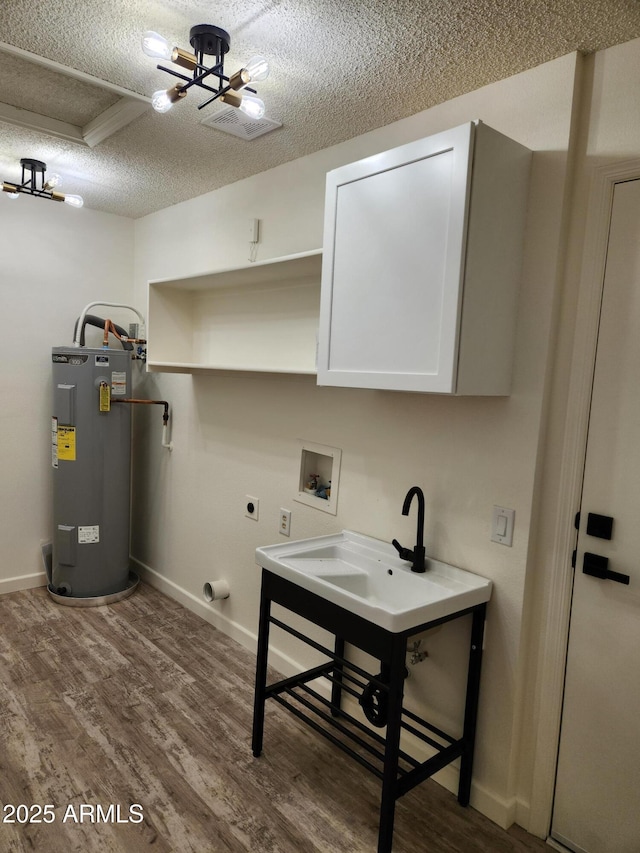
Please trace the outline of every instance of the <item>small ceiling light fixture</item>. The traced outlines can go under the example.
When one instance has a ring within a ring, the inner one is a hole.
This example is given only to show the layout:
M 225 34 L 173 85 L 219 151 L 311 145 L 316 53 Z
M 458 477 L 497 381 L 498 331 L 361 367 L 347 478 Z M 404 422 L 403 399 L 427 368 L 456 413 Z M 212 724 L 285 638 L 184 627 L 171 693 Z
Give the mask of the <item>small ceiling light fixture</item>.
M 270 72 L 266 58 L 256 55 L 230 77 L 224 75 L 224 56 L 230 49 L 230 36 L 224 29 L 208 24 L 202 24 L 190 28 L 190 43 L 193 49 L 193 53 L 171 45 L 165 38 L 153 31 L 147 31 L 142 38 L 142 51 L 150 57 L 168 60 L 192 73 L 192 77 L 158 64 L 158 68 L 181 79 L 184 83 L 177 83 L 168 89 L 155 92 L 152 97 L 152 106 L 159 112 L 166 112 L 178 101 L 185 97 L 191 86 L 197 86 L 213 94 L 199 105 L 197 109 L 202 109 L 218 98 L 225 103 L 238 108 L 255 120 L 263 117 L 265 110 L 264 103 L 247 84 L 264 81 Z M 215 57 L 215 64 L 209 67 L 203 64 L 205 55 Z M 240 90 L 251 93 L 252 95 L 240 94 Z M 217 78 L 216 86 L 213 78 Z
M 61 182 L 60 176 L 54 173 L 45 179 L 46 164 L 41 161 L 29 158 L 23 158 L 20 162 L 22 169 L 22 182 L 18 184 L 6 181 L 2 181 L 2 191 L 8 194 L 9 199 L 16 199 L 22 193 L 64 202 L 75 208 L 83 207 L 83 200 L 81 196 L 61 193 L 55 189 Z

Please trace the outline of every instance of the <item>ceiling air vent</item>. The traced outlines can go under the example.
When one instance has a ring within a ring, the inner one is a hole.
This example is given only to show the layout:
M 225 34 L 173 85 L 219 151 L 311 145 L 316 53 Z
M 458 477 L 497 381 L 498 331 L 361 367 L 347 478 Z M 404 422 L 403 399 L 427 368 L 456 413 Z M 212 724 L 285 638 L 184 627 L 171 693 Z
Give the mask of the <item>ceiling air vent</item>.
M 246 140 L 251 140 L 282 126 L 281 123 L 265 117 L 258 119 L 253 119 L 234 107 L 225 107 L 225 108 L 201 119 L 202 124 L 222 131 Z

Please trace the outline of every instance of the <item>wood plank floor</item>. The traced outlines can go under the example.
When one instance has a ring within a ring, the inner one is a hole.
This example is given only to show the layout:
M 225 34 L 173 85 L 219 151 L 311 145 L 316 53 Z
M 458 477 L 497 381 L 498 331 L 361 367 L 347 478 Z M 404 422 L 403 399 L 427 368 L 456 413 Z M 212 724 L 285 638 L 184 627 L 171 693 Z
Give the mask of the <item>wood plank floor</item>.
M 267 704 L 265 749 L 261 759 L 254 759 L 250 749 L 254 656 L 190 611 L 142 583 L 132 598 L 108 607 L 81 609 L 56 605 L 43 588 L 0 595 L 0 852 L 73 853 L 134 853 L 147 850 L 161 853 L 376 853 L 379 789 L 377 780 L 273 702 Z M 516 827 L 505 833 L 471 808 L 461 809 L 452 795 L 430 780 L 398 801 L 393 853 L 518 853 L 550 849 L 542 842 Z M 50 805 L 43 813 L 23 807 Z

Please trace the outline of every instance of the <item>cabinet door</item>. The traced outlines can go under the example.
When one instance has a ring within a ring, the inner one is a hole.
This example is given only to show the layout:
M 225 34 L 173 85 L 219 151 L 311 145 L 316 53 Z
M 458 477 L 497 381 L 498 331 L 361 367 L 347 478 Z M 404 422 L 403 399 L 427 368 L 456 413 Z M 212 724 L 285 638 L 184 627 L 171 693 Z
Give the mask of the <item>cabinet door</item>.
M 455 392 L 458 341 L 471 158 L 475 126 L 471 123 L 334 170 L 327 177 L 318 368 L 318 384 L 413 391 Z

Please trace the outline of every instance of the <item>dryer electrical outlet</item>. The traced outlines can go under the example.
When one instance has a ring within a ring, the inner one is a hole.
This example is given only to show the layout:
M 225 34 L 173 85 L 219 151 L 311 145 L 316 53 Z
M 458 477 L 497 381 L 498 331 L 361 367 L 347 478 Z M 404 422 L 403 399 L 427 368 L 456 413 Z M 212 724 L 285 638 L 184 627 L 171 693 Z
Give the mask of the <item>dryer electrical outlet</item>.
M 249 495 L 245 495 L 245 516 L 254 520 L 258 522 L 259 514 L 259 499 Z

